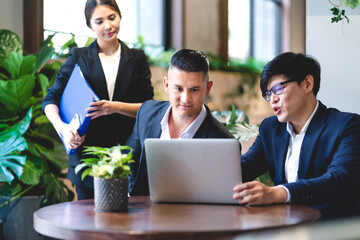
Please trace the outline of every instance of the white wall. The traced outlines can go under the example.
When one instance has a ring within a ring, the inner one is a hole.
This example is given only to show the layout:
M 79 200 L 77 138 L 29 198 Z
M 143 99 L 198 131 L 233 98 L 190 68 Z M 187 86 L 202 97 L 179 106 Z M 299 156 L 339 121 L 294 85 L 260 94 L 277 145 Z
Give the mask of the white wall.
M 12 31 L 16 33 L 19 37 L 22 42 L 23 42 L 23 1 L 21 0 L 0 0 L 0 29 L 7 29 Z
M 306 53 L 312 55 L 318 59 L 321 65 L 322 69 L 320 90 L 318 95 L 318 99 L 328 106 L 335 107 L 342 111 L 346 111 L 360 113 L 360 78 L 359 74 L 360 64 L 360 5 L 353 10 L 349 8 L 345 7 L 346 15 L 350 18 L 350 23 L 331 23 L 331 14 L 330 9 L 332 6 L 329 1 L 321 0 L 308 0 L 306 4 Z

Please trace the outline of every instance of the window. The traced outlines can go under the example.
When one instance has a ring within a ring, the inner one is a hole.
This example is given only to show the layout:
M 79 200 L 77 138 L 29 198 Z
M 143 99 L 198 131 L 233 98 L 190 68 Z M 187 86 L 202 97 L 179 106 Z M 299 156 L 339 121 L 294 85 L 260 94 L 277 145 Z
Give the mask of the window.
M 77 43 L 81 46 L 85 45 L 85 43 L 88 37 L 94 37 L 92 31 L 87 27 L 84 15 L 84 8 L 86 0 L 78 0 L 74 1 L 68 0 L 56 1 L 48 0 L 44 0 L 43 20 L 44 30 L 44 38 L 46 39 L 48 35 L 54 34 L 54 32 L 58 32 L 53 39 L 55 49 L 59 50 L 60 47 L 71 38 L 71 33 L 76 35 L 75 39 Z
M 146 44 L 161 45 L 165 44 L 163 34 L 164 30 L 163 21 L 165 11 L 164 10 L 164 0 L 154 0 L 150 1 L 146 0 L 129 0 L 121 1 L 117 1 L 122 14 L 122 18 L 120 26 L 120 32 L 118 36 L 120 39 L 128 43 L 136 43 L 138 35 L 142 36 Z M 94 33 L 87 27 L 84 14 L 84 9 L 86 0 L 64 0 L 60 1 L 44 0 L 44 35 L 45 39 L 49 35 L 55 32 L 60 32 L 54 37 L 53 41 L 56 48 L 60 48 L 63 44 L 71 38 L 71 34 L 75 34 L 75 40 L 79 46 L 84 46 L 89 36 L 90 37 L 96 37 Z
M 254 57 L 257 59 L 266 61 L 273 58 L 280 53 L 281 49 L 281 1 L 271 0 L 228 0 L 229 17 L 228 20 L 229 35 L 228 42 L 228 54 L 230 58 L 241 58 Z
M 250 54 L 250 0 L 228 0 L 228 35 L 229 33 L 228 40 L 228 54 L 230 58 L 247 58 Z

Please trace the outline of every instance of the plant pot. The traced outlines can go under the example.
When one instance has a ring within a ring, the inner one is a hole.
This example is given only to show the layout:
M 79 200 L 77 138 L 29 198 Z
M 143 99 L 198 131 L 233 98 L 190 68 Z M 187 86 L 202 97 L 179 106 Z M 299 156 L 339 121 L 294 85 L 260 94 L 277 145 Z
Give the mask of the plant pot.
M 126 212 L 128 208 L 128 178 L 118 179 L 105 179 L 94 177 L 94 193 L 95 197 L 94 201 L 95 205 L 95 211 L 117 212 L 121 211 L 122 212 Z
M 3 234 L 3 222 L 1 218 L 0 221 L 0 240 L 3 240 L 4 239 Z
M 24 240 L 36 240 L 45 239 L 41 235 L 34 230 L 33 225 L 33 213 L 40 208 L 44 197 L 42 196 L 27 196 L 23 197 L 20 197 L 8 205 L 0 209 L 0 216 L 2 220 L 3 229 L 2 230 L 2 236 L 0 236 L 0 239 L 9 240 L 15 240 L 19 239 Z M 0 197 L 0 204 L 6 201 L 10 198 L 4 197 Z

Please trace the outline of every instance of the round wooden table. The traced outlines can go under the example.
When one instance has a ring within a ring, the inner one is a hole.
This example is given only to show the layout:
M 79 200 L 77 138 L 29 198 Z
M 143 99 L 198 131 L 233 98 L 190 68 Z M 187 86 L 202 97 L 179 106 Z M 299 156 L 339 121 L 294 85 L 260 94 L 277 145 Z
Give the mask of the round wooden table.
M 238 235 L 247 232 L 294 225 L 319 219 L 321 215 L 317 210 L 306 206 L 282 204 L 276 205 L 253 207 L 233 205 L 195 204 L 152 203 L 149 197 L 130 197 L 128 212 L 102 212 L 94 211 L 94 200 L 82 200 L 52 205 L 37 210 L 34 214 L 34 227 L 37 232 L 44 235 L 61 239 L 84 239 L 88 240 L 130 239 L 232 239 Z

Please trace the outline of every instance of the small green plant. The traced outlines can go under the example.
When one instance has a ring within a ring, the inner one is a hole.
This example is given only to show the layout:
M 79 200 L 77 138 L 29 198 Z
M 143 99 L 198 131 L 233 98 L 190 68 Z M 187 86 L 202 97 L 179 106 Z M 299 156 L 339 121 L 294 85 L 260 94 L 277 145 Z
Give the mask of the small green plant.
M 331 23 L 336 23 L 345 19 L 346 19 L 347 23 L 349 23 L 349 18 L 346 16 L 345 11 L 342 6 L 343 3 L 352 9 L 356 8 L 360 3 L 360 1 L 358 0 L 340 0 L 339 3 L 340 4 L 335 4 L 330 0 L 328 0 L 333 7 L 329 10 L 331 11 L 333 16 L 331 19 Z
M 232 110 L 230 111 L 221 111 L 223 112 L 214 111 L 213 110 L 212 115 L 224 125 L 234 136 L 234 137 L 240 141 L 246 141 L 253 137 L 255 137 L 259 134 L 258 127 L 259 126 L 251 124 L 250 125 L 248 116 L 242 111 L 238 109 L 236 109 L 234 105 L 231 105 Z
M 75 171 L 76 173 L 80 172 L 83 168 L 87 168 L 82 172 L 82 179 L 89 175 L 89 176 L 107 179 L 124 178 L 131 174 L 129 164 L 134 162 L 132 153 L 133 149 L 128 146 L 124 146 L 118 145 L 110 148 L 97 147 L 93 146 L 85 146 L 83 152 L 87 155 L 92 155 L 91 158 L 82 159 L 82 163 L 75 167 Z
M 348 21 L 346 22 L 349 23 L 349 19 L 345 14 L 345 10 L 342 9 L 342 10 L 337 7 L 334 6 L 334 7 L 329 10 L 331 10 L 333 15 L 334 15 L 331 19 L 331 23 L 335 22 L 336 23 L 343 20 L 344 18 Z

